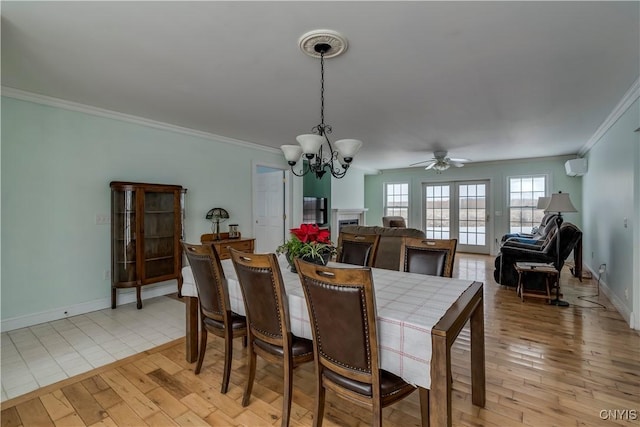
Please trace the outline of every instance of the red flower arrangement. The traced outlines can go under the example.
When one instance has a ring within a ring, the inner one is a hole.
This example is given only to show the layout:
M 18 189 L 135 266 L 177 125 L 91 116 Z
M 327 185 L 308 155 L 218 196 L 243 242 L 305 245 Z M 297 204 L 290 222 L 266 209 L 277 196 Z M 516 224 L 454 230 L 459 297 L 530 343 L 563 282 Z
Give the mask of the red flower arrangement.
M 326 264 L 331 255 L 335 254 L 336 250 L 330 240 L 330 232 L 325 229 L 320 229 L 316 224 L 306 224 L 302 223 L 300 227 L 291 229 L 291 239 L 287 241 L 282 245 L 277 248 L 276 252 L 286 254 L 288 260 L 293 269 L 293 259 L 297 257 L 305 259 L 311 262 Z
M 319 229 L 318 225 L 312 224 L 306 224 L 302 223 L 299 228 L 294 228 L 290 230 L 291 234 L 298 238 L 301 242 L 306 243 L 318 242 L 319 243 L 326 243 L 330 244 L 330 232 L 326 229 Z

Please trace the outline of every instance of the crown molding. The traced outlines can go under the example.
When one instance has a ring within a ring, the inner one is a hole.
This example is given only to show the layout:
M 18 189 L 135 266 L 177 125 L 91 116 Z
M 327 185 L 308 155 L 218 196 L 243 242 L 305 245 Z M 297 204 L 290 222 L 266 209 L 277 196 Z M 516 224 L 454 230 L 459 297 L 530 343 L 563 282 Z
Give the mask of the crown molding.
M 167 131 L 233 145 L 240 146 L 245 148 L 256 149 L 277 154 L 282 152 L 278 149 L 264 146 L 259 144 L 183 127 L 110 110 L 104 109 L 75 102 L 47 96 L 25 91 L 5 86 L 2 86 L 0 94 L 7 97 L 39 104 L 92 115 L 136 124 L 144 126 Z
M 578 153 L 581 157 L 585 155 L 604 135 L 626 111 L 640 96 L 640 78 L 638 78 L 631 86 L 610 114 L 598 128 L 592 136 Z

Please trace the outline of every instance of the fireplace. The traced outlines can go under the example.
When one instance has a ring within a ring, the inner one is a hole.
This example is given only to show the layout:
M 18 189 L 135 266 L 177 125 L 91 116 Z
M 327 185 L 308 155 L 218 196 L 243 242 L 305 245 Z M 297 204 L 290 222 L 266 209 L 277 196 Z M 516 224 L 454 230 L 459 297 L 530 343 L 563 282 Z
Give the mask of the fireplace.
M 354 208 L 352 209 L 332 209 L 331 220 L 331 230 L 332 236 L 331 238 L 334 243 L 337 243 L 339 232 L 341 228 L 347 225 L 366 225 L 365 216 L 367 209 L 361 208 Z
M 338 223 L 338 231 L 339 231 L 345 226 L 355 225 L 359 225 L 359 219 L 355 218 L 357 219 L 353 219 L 339 220 Z

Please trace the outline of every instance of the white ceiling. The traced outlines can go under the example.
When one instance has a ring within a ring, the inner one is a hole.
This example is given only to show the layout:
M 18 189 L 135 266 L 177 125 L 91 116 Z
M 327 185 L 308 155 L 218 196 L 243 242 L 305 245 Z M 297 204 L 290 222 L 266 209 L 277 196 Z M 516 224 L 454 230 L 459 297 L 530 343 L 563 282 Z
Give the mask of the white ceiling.
M 350 42 L 346 54 L 326 61 L 325 121 L 333 127 L 332 139 L 359 138 L 365 142 L 353 165 L 371 169 L 397 168 L 431 158 L 435 149 L 449 150 L 449 156 L 481 161 L 577 154 L 640 75 L 640 2 L 628 2 L 241 2 L 2 2 L 2 85 L 268 146 L 295 143 L 295 135 L 309 132 L 320 120 L 320 63 L 299 51 L 298 38 L 309 30 L 324 28 L 341 32 Z

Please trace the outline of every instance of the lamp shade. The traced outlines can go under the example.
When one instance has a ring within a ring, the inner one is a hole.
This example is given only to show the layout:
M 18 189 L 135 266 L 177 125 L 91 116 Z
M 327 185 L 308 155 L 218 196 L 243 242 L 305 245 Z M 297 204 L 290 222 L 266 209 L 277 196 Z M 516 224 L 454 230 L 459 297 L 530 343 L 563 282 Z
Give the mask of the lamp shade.
M 362 145 L 362 141 L 355 139 L 342 139 L 336 141 L 335 145 L 337 149 L 344 159 L 347 160 L 353 158 L 357 152 L 358 152 Z
M 302 152 L 305 154 L 317 154 L 321 146 L 325 140 L 324 136 L 313 134 L 304 134 L 296 136 L 296 139 L 302 148 Z
M 550 201 L 548 205 L 545 210 L 545 212 L 559 212 L 557 213 L 566 212 L 577 212 L 577 209 L 573 205 L 571 201 L 568 193 L 559 192 L 552 194 Z
M 206 214 L 205 218 L 213 221 L 224 219 L 228 219 L 230 218 L 229 214 L 225 209 L 221 208 L 214 208 L 210 210 Z
M 300 158 L 302 154 L 302 148 L 298 145 L 283 145 L 279 148 L 283 151 L 286 161 L 296 163 Z
M 546 209 L 549 204 L 551 197 L 549 196 L 542 196 L 544 197 L 539 197 L 538 199 L 536 208 L 539 209 L 546 210 Z

